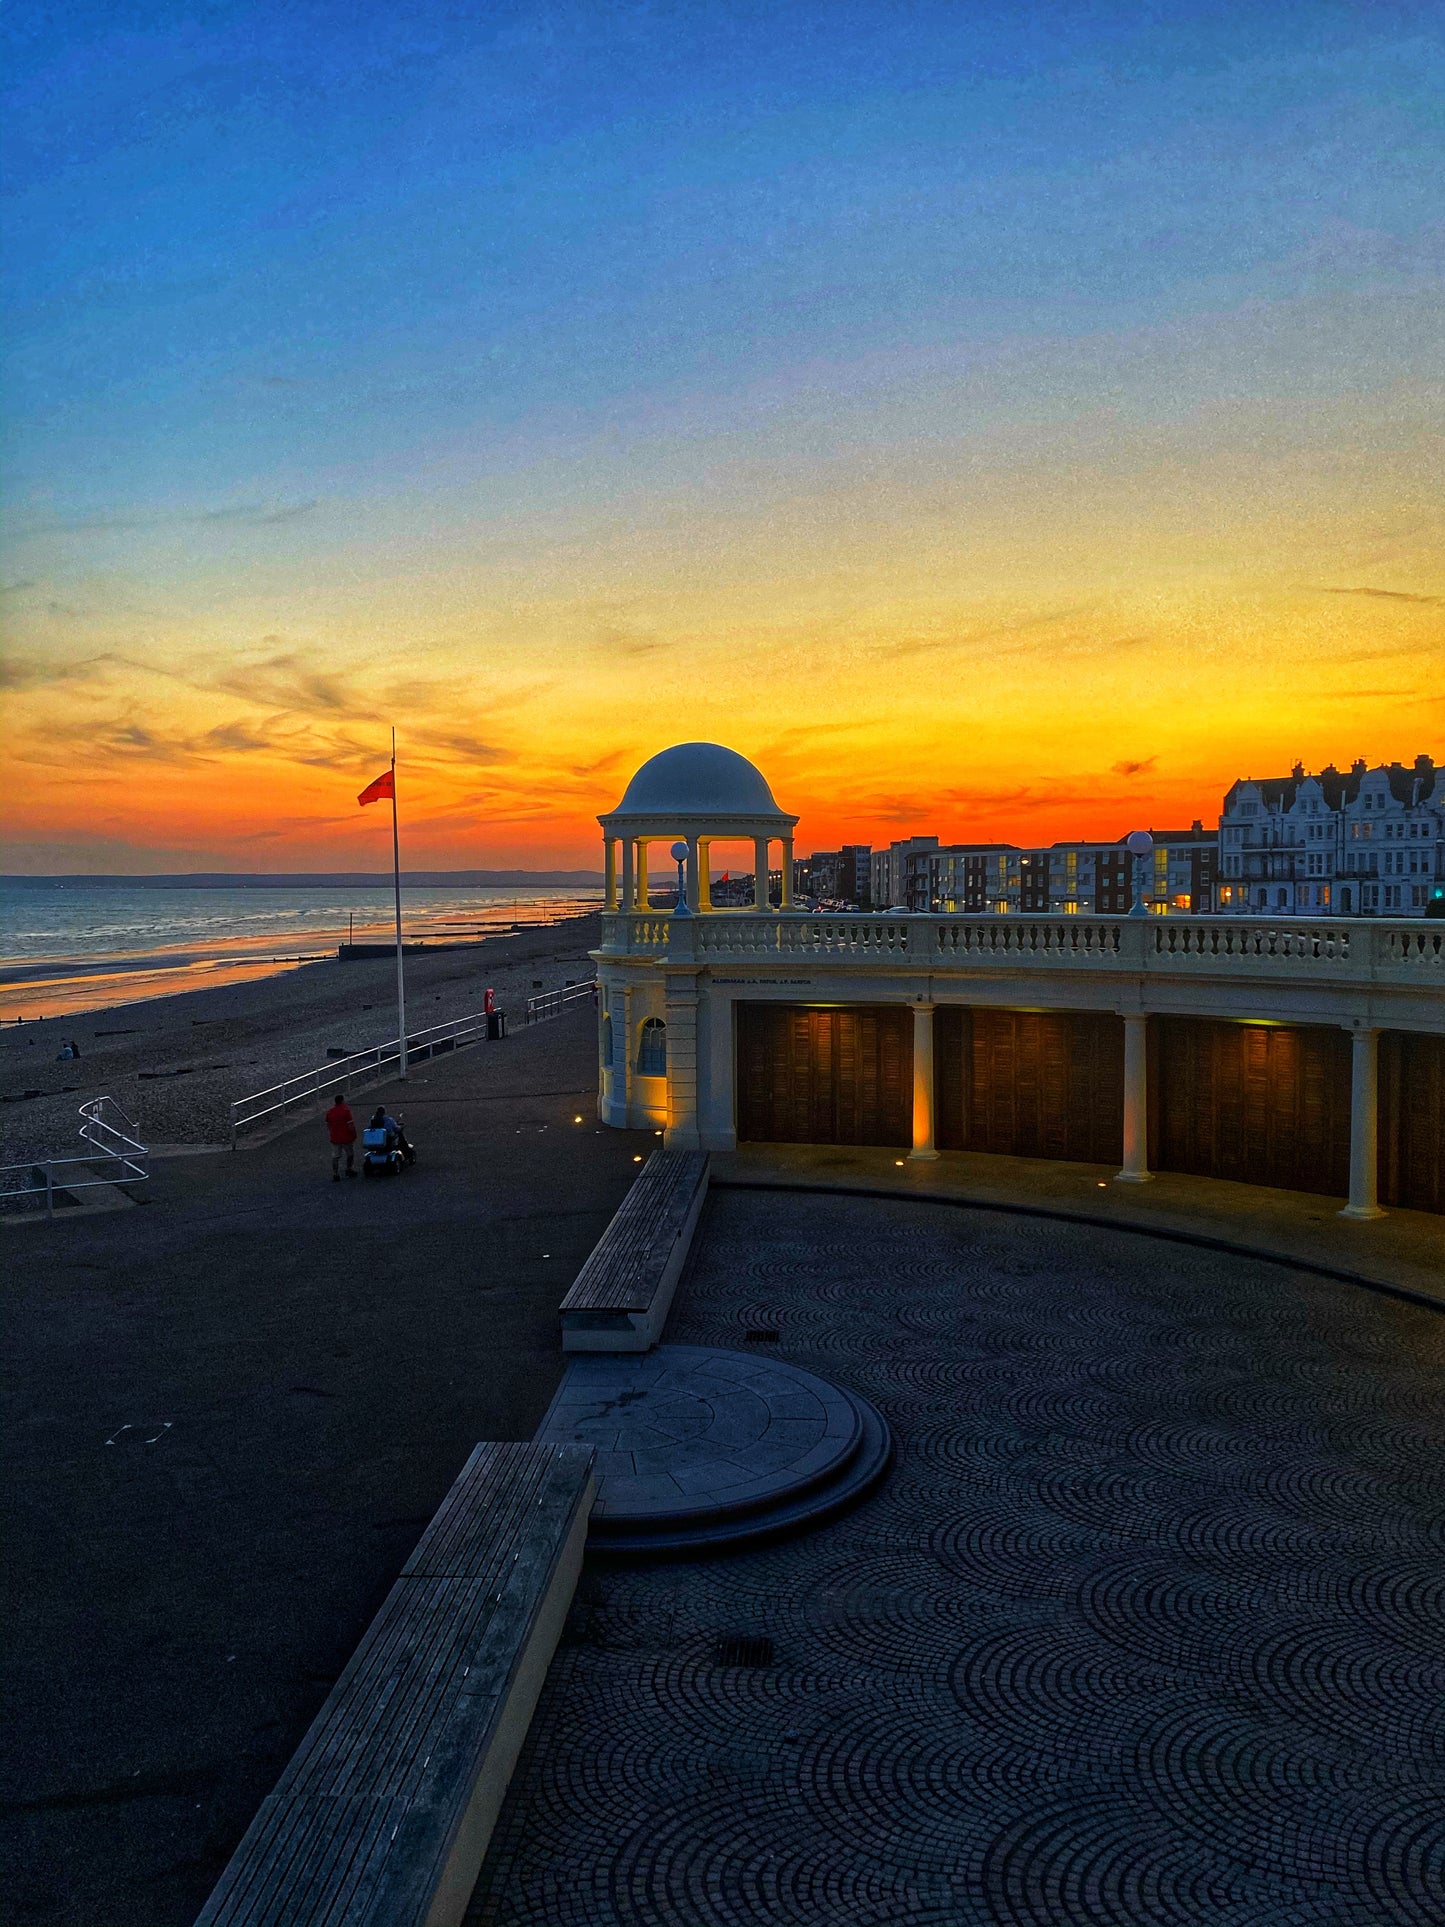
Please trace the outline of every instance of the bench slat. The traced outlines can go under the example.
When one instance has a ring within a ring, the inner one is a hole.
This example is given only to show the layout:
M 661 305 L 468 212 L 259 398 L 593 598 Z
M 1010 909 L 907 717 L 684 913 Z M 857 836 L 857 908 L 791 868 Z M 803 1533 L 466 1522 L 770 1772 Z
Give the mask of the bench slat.
M 708 1159 L 706 1152 L 662 1150 L 650 1158 L 562 1302 L 561 1311 L 648 1311 L 660 1279 L 707 1175 Z

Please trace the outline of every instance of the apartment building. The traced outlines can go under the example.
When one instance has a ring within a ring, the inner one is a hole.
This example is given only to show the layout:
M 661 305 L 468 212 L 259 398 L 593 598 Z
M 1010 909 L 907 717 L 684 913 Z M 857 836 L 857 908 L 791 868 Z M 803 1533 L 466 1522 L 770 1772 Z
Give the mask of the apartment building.
M 1126 914 L 1134 901 L 1134 864 L 1121 840 L 1115 843 L 1063 842 L 1032 849 L 1002 844 L 954 845 L 928 852 L 927 867 L 917 864 L 910 909 L 968 914 Z M 1155 913 L 1208 911 L 1215 907 L 1216 836 L 1197 821 L 1187 831 L 1155 830 L 1154 849 L 1140 880 L 1146 905 Z
M 871 872 L 871 895 L 873 908 L 880 910 L 912 908 L 920 870 L 926 875 L 928 858 L 939 849 L 939 839 L 935 834 L 895 840 L 886 848 L 872 851 Z
M 815 852 L 795 862 L 794 893 L 817 903 L 841 903 L 865 909 L 872 906 L 872 847 L 867 844 L 846 844 L 836 851 Z
M 1370 768 L 1360 759 L 1343 774 L 1332 765 L 1309 775 L 1298 762 L 1286 778 L 1242 779 L 1228 791 L 1220 821 L 1220 909 L 1237 914 L 1380 916 L 1423 915 L 1445 898 L 1445 773 L 1423 754 L 1410 766 L 1394 763 Z

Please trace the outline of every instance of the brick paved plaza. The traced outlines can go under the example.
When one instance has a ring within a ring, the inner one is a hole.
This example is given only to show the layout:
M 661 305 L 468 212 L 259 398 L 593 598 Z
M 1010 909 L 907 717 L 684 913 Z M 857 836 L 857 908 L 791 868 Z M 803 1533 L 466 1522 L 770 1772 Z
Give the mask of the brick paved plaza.
M 1387 1297 L 1271 1264 L 1107 1229 L 901 1200 L 715 1190 L 667 1332 L 668 1342 L 743 1347 L 749 1326 L 781 1330 L 770 1351 L 871 1398 L 894 1427 L 897 1461 L 878 1495 L 809 1537 L 704 1563 L 588 1565 L 469 1915 L 473 1927 L 604 1927 L 610 1923 L 732 1927 L 1207 1922 L 1214 1927 L 1380 1927 L 1445 1920 L 1445 1535 L 1439 1470 L 1445 1445 L 1445 1317 Z M 717 1641 L 735 1634 L 772 1640 L 772 1664 L 722 1666 Z

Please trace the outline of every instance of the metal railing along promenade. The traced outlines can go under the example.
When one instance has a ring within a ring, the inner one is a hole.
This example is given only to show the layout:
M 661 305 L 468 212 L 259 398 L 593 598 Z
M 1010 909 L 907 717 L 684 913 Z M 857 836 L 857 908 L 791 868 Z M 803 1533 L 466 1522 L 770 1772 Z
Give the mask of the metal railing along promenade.
M 397 1070 L 401 1058 L 399 1037 L 328 1061 L 231 1103 L 231 1143 L 234 1149 L 241 1133 L 269 1119 L 286 1119 L 290 1113 L 338 1090 L 356 1090 Z M 487 1040 L 489 1018 L 498 1015 L 484 1010 L 407 1034 L 408 1063 L 421 1061 Z M 592 981 L 528 999 L 525 1022 L 530 1024 L 558 1014 L 569 1002 L 594 993 Z
M 7 1205 L 14 1199 L 44 1197 L 46 1218 L 54 1219 L 56 1191 L 69 1195 L 82 1190 L 143 1182 L 148 1179 L 148 1148 L 138 1139 L 137 1127 L 114 1099 L 107 1094 L 81 1104 L 79 1136 L 93 1148 L 80 1156 L 33 1159 L 0 1168 L 0 1196 Z M 16 1175 L 27 1180 L 21 1184 L 10 1181 Z
M 527 1025 L 561 1014 L 563 1010 L 585 1000 L 590 1001 L 595 997 L 595 980 L 589 980 L 529 998 L 527 1002 L 525 1021 Z

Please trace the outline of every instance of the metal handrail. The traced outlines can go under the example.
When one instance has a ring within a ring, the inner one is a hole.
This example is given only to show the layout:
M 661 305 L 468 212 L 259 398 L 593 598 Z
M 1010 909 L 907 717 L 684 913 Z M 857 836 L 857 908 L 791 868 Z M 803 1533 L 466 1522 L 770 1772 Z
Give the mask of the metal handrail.
M 400 1062 L 400 1039 L 395 1039 L 325 1062 L 265 1089 L 231 1102 L 231 1143 L 234 1150 L 239 1133 L 269 1117 L 286 1114 L 294 1104 L 306 1103 L 328 1089 L 356 1088 L 379 1077 Z M 489 1016 L 497 1015 L 483 1010 L 407 1035 L 408 1061 L 429 1058 L 444 1049 L 448 1051 L 486 1040 Z M 527 1024 L 555 1015 L 567 1000 L 592 993 L 592 982 L 527 1000 Z M 555 1008 L 534 1011 L 534 1006 L 548 1003 L 549 999 L 560 999 Z
M 94 1147 L 89 1153 L 73 1157 L 34 1159 L 0 1167 L 0 1195 L 7 1199 L 45 1195 L 47 1219 L 55 1219 L 55 1189 L 67 1192 L 148 1181 L 149 1173 L 145 1166 L 149 1150 L 136 1135 L 137 1127 L 112 1096 L 106 1095 L 84 1102 L 79 1108 L 81 1138 Z M 57 1185 L 56 1173 L 78 1165 L 91 1172 L 104 1160 L 119 1168 L 100 1178 L 93 1175 L 82 1178 L 61 1177 Z M 38 1172 L 44 1180 L 14 1187 L 3 1183 L 14 1172 L 24 1172 L 33 1179 Z
M 375 1080 L 401 1059 L 399 1038 L 333 1059 L 256 1093 L 249 1094 L 231 1103 L 231 1142 L 234 1149 L 239 1132 L 278 1113 L 285 1115 L 293 1104 L 318 1096 L 327 1086 L 341 1088 Z M 408 1060 L 432 1057 L 441 1048 L 450 1050 L 486 1039 L 487 1012 L 478 1012 L 407 1035 Z
M 596 980 L 590 979 L 527 999 L 525 1021 L 527 1025 L 555 1016 L 574 1003 L 595 998 Z

